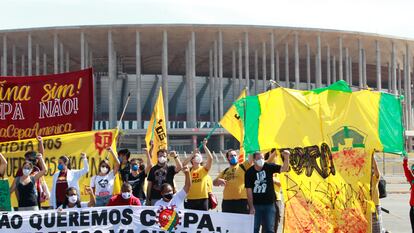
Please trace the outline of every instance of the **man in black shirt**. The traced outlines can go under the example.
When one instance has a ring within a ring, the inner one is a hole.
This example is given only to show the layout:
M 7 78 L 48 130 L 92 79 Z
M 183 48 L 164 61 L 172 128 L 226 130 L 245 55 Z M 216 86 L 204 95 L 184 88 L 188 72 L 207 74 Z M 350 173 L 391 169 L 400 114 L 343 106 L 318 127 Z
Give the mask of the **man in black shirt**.
M 126 175 L 130 173 L 130 166 L 129 162 L 130 154 L 131 154 L 129 150 L 127 149 L 122 149 L 118 151 L 118 159 L 120 163 L 120 167 L 119 172 L 123 181 L 126 181 Z
M 274 233 L 275 215 L 275 193 L 273 183 L 273 174 L 276 173 L 287 172 L 289 168 L 289 151 L 285 150 L 282 154 L 284 160 L 283 166 L 265 162 L 263 153 L 257 152 L 254 153 L 254 166 L 248 169 L 245 175 L 245 187 L 246 189 L 250 214 L 254 214 L 254 233 L 259 233 L 260 224 L 263 224 L 264 232 L 267 233 Z
M 155 202 L 162 198 L 161 193 L 161 187 L 164 183 L 168 183 L 172 186 L 175 194 L 174 177 L 182 168 L 182 164 L 177 155 L 175 151 L 170 152 L 170 157 L 174 159 L 176 166 L 168 165 L 167 150 L 161 149 L 157 152 L 158 160 L 156 165 L 152 167 L 148 175 L 147 182 L 148 180 L 147 193 L 147 199 L 146 204 L 151 206 L 155 204 Z

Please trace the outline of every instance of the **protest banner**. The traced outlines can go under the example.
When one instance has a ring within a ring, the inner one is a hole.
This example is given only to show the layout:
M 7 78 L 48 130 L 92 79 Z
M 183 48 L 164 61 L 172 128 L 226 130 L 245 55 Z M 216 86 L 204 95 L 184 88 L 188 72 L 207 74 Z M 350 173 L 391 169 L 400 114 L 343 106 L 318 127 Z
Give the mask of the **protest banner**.
M 93 117 L 93 85 L 92 68 L 84 70 L 59 74 L 36 76 L 26 76 L 18 77 L 0 76 L 0 142 L 34 138 L 39 135 L 42 136 L 47 136 L 78 132 L 91 130 Z
M 180 211 L 175 209 L 158 207 L 118 206 L 116 208 L 100 207 L 94 208 L 72 209 L 66 209 L 62 211 L 53 210 L 12 212 L 4 213 L 0 216 L 0 230 L 2 233 L 21 232 L 66 232 L 98 233 L 109 232 L 132 233 L 168 232 L 181 233 L 197 232 L 201 233 L 205 232 L 212 233 L 234 233 L 253 232 L 253 225 L 254 219 L 253 215 L 235 214 L 216 212 L 185 210 Z
M 278 149 L 278 153 L 284 150 L 290 150 L 290 171 L 280 176 L 283 190 L 285 208 L 284 215 L 284 232 L 371 232 L 371 215 L 375 209 L 370 195 L 371 172 L 371 158 L 375 150 L 401 154 L 405 153 L 404 149 L 403 130 L 400 98 L 389 94 L 367 90 L 353 92 L 343 80 L 330 86 L 312 91 L 302 91 L 279 88 L 254 96 L 249 96 L 235 103 L 247 133 L 244 138 L 244 148 L 249 153 L 256 151 L 269 151 L 273 148 Z M 279 155 L 278 160 L 282 160 Z
M 116 129 L 113 130 L 91 131 L 45 137 L 43 139 L 44 149 L 45 147 L 44 157 L 47 170 L 45 177 L 46 183 L 51 191 L 52 185 L 52 176 L 58 171 L 58 160 L 60 156 L 65 155 L 69 157 L 72 169 L 83 169 L 83 164 L 80 153 L 85 152 L 88 158 L 89 172 L 81 178 L 79 182 L 82 200 L 89 200 L 89 196 L 85 192 L 84 188 L 90 185 L 90 178 L 99 172 L 99 162 L 104 159 L 111 157 L 106 149 L 112 145 L 113 150 L 116 151 L 116 139 L 118 132 Z M 8 162 L 8 164 L 5 176 L 9 177 L 10 185 L 15 174 L 22 165 L 24 161 L 24 154 L 28 151 L 37 151 L 38 143 L 36 139 L 27 139 L 24 140 L 0 143 L 0 151 L 5 157 Z M 12 206 L 16 208 L 17 204 L 15 195 L 12 195 Z M 50 203 L 44 203 L 43 206 L 48 206 Z

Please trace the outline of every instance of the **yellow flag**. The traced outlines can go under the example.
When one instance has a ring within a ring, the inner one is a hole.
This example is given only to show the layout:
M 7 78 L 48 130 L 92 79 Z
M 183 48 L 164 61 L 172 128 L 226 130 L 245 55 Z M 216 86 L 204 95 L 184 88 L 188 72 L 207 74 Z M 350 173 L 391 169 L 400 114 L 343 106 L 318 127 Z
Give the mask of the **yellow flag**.
M 243 122 L 242 122 L 240 117 L 234 104 L 233 104 L 226 113 L 220 121 L 220 125 L 224 128 L 237 139 L 240 143 L 240 149 L 239 162 L 240 162 L 244 161 L 244 157 L 245 153 L 243 147 L 244 131 Z M 246 89 L 243 89 L 243 90 L 240 95 L 237 99 L 236 101 L 242 98 L 246 97 Z
M 163 149 L 167 149 L 168 144 L 167 143 L 167 136 L 165 116 L 164 109 L 162 89 L 160 88 L 159 94 L 152 114 L 145 138 L 147 148 L 150 148 L 150 141 L 153 140 L 154 148 L 151 156 L 152 158 L 152 162 L 155 163 L 157 162 L 157 156 L 156 154 L 158 150 Z

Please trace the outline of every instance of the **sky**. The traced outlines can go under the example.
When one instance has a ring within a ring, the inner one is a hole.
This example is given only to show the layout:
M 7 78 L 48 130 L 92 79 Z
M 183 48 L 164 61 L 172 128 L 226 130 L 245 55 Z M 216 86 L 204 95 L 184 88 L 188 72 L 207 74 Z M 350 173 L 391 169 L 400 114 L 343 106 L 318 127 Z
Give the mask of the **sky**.
M 123 24 L 219 24 L 254 25 L 285 26 L 330 29 L 366 32 L 414 39 L 414 27 L 412 23 L 414 19 L 411 15 L 414 9 L 414 1 L 410 0 L 290 0 L 281 1 L 277 0 L 144 0 L 17 0 L 0 0 L 0 29 L 12 29 L 57 26 Z

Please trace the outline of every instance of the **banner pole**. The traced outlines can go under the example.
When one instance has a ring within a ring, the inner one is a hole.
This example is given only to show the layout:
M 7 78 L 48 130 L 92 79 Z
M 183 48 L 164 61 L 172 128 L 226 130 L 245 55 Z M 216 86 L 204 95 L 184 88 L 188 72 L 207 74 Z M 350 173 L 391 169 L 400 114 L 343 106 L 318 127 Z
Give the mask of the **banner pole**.
M 131 96 L 130 92 L 129 91 L 128 96 L 126 102 L 124 106 L 122 114 L 121 114 L 117 128 L 120 129 L 120 128 L 122 121 L 123 118 L 127 107 Z

